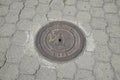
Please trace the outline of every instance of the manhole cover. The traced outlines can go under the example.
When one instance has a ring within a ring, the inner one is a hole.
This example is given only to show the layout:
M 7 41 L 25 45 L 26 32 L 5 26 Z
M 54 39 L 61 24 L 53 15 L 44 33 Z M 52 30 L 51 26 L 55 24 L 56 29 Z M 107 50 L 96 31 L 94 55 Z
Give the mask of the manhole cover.
M 66 61 L 76 57 L 76 56 L 80 54 L 84 47 L 86 41 L 82 31 L 78 27 L 71 23 L 63 21 L 53 21 L 55 22 L 51 22 L 43 27 L 38 33 L 36 39 L 36 45 L 38 49 L 39 53 L 50 59 L 60 61 Z

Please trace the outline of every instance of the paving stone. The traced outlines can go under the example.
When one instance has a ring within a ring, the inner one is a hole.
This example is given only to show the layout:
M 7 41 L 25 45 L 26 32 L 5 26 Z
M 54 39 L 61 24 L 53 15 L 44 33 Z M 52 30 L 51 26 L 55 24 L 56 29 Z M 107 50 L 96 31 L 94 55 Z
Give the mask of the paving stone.
M 89 23 L 85 23 L 83 24 L 79 23 L 79 26 L 81 26 L 80 29 L 82 27 L 84 30 L 86 36 L 89 36 L 91 34 L 92 30 L 91 25 Z
M 75 76 L 75 80 L 95 80 L 95 79 L 91 71 L 87 70 L 84 70 L 80 69 L 82 70 L 77 70 L 77 72 Z
M 7 52 L 5 51 L 9 48 L 10 44 L 10 39 L 8 38 L 0 38 L 0 52 Z
M 8 12 L 8 6 L 0 6 L 0 16 L 5 16 Z
M 46 15 L 44 14 L 48 13 L 49 7 L 47 4 L 39 4 L 39 5 L 36 9 L 36 13 L 38 13 L 40 15 Z
M 12 36 L 14 33 L 16 29 L 15 26 L 15 24 L 5 24 L 4 26 L 0 28 L 0 36 L 5 36 L 3 37 L 8 36 Z
M 71 78 L 71 80 L 74 76 L 76 69 L 76 68 L 75 64 L 71 62 L 72 63 L 68 63 L 61 65 L 60 64 L 57 68 L 57 76 L 60 78 Z
M 71 80 L 73 79 L 69 79 L 65 78 L 66 79 L 62 78 L 58 78 L 57 80 Z
M 38 0 L 26 0 L 25 5 L 25 7 L 36 7 L 34 6 L 38 5 Z
M 51 0 L 39 0 L 40 3 L 46 4 L 50 4 Z
M 16 32 L 13 36 L 13 41 L 12 39 L 13 44 L 19 45 L 23 46 L 27 43 L 29 36 L 27 31 L 16 31 Z
M 26 20 L 20 20 L 17 24 L 17 29 L 20 30 L 31 30 L 33 26 L 33 25 L 32 21 L 28 20 L 24 19 Z
M 89 13 L 87 12 L 78 12 L 77 17 L 76 17 L 78 21 L 82 24 L 82 23 L 86 23 L 90 21 L 91 17 Z
M 96 7 L 102 7 L 104 2 L 103 0 L 90 0 L 90 2 L 91 6 Z
M 39 27 L 39 28 L 47 23 L 47 19 L 45 15 L 40 16 L 42 15 L 36 15 L 33 19 L 33 23 L 34 25 Z
M 118 73 L 116 73 L 116 80 L 120 80 L 120 74 Z
M 51 69 L 47 67 L 41 67 L 39 71 L 37 72 L 36 76 L 36 80 L 56 80 L 56 73 L 54 69 Z
M 81 0 L 84 1 L 89 2 L 91 0 Z
M 16 23 L 18 21 L 18 17 L 19 11 L 15 10 L 10 10 L 6 17 L 5 18 L 6 22 L 9 23 Z
M 18 79 L 19 80 L 36 80 L 33 78 L 36 78 L 32 75 L 20 75 Z
M 39 63 L 37 58 L 33 56 L 28 55 L 24 55 L 24 56 L 21 60 L 20 67 L 19 65 L 20 70 L 20 73 L 25 74 L 33 74 L 37 71 L 35 70 L 38 70 L 39 66 Z
M 92 28 L 95 29 L 106 29 L 104 28 L 108 25 L 107 24 L 104 18 L 92 18 L 91 25 Z
M 110 35 L 110 37 L 120 37 L 120 26 L 118 25 L 119 26 L 115 25 L 109 25 L 111 26 L 107 27 L 107 30 Z
M 76 0 L 66 0 L 65 3 L 65 4 L 70 5 L 74 5 L 76 2 Z
M 25 19 L 32 19 L 35 14 L 35 9 L 33 8 L 24 8 L 21 13 L 20 18 Z
M 5 21 L 4 17 L 0 17 L 0 27 L 2 27 L 5 23 Z
M 102 45 L 106 45 L 108 40 L 108 35 L 104 32 L 106 31 L 100 30 L 94 30 L 93 34 L 93 38 L 94 38 L 96 44 Z
M 19 63 L 21 59 L 25 53 L 24 47 L 23 47 L 12 45 L 7 52 L 6 56 L 7 58 L 7 62 L 18 63 Z
M 104 7 L 104 11 L 107 13 L 117 13 L 117 6 L 113 3 L 105 3 Z
M 84 52 L 86 53 L 82 53 L 84 54 L 80 56 L 79 59 L 78 59 L 75 61 L 80 69 L 87 69 L 92 70 L 94 63 L 95 62 L 93 56 L 92 58 L 92 53 L 90 52 Z M 83 63 L 84 61 L 84 65 Z
M 14 1 L 16 0 L 1 0 L 0 3 L 0 4 L 5 5 L 9 6 L 7 5 L 9 5 Z
M 91 35 L 86 38 L 86 42 L 87 40 L 86 45 L 86 51 L 94 52 L 95 48 L 95 43 L 93 35 L 93 33 L 91 33 Z
M 103 2 L 107 3 L 111 3 L 115 1 L 116 0 L 106 0 Z
M 120 19 L 118 15 L 116 14 L 106 14 L 106 16 L 105 16 L 107 21 L 109 25 L 119 25 Z
M 18 75 L 18 66 L 14 64 L 6 63 L 0 70 L 0 80 L 13 80 L 17 79 Z
M 120 60 L 120 56 L 118 55 L 113 55 L 111 59 L 112 66 L 114 67 L 116 74 L 118 74 L 119 77 L 120 75 L 120 62 L 119 64 Z M 118 80 L 119 80 L 119 79 L 118 78 Z
M 0 68 L 4 65 L 6 58 L 5 57 L 5 53 L 0 52 Z
M 77 24 L 77 21 L 75 17 L 74 16 L 70 16 L 64 15 L 62 17 L 63 20 L 71 22 L 75 24 Z
M 64 6 L 63 0 L 53 0 L 51 4 L 50 3 L 50 8 L 54 10 L 62 10 Z
M 111 53 L 108 47 L 107 48 L 107 44 L 106 46 L 104 45 L 105 46 L 101 45 L 97 45 L 95 51 L 94 55 L 93 55 L 96 60 L 101 61 L 105 61 L 103 62 L 107 61 L 105 62 L 110 61 Z
M 94 73 L 96 77 L 96 80 L 113 80 L 114 75 L 113 72 L 112 68 L 110 64 L 111 63 L 107 63 L 97 62 L 94 69 Z
M 120 0 L 116 0 L 116 3 L 119 8 L 120 6 Z
M 75 15 L 77 11 L 75 7 L 76 6 L 65 6 L 63 10 L 63 13 L 64 15 L 75 16 Z
M 94 7 L 92 8 L 91 8 L 90 12 L 92 16 L 92 17 L 96 17 L 99 18 L 104 17 L 104 12 L 102 8 L 98 8 Z
M 110 49 L 116 54 L 120 54 L 120 39 L 118 38 L 110 38 L 109 45 Z
M 47 16 L 49 20 L 61 20 L 62 16 L 62 12 L 58 10 L 51 10 L 48 14 L 48 16 Z
M 120 11 L 119 9 L 118 15 L 120 16 Z
M 20 8 L 21 10 L 23 6 L 23 2 L 14 2 L 14 3 L 10 5 L 10 9 L 12 10 L 16 10 L 20 11 Z
M 78 1 L 77 4 L 77 8 L 82 11 L 89 11 L 91 7 L 89 2 L 82 1 Z M 68 1 L 69 1 L 70 0 L 68 0 Z
M 5 22 L 5 21 L 4 17 L 0 17 L 0 27 L 2 27 Z

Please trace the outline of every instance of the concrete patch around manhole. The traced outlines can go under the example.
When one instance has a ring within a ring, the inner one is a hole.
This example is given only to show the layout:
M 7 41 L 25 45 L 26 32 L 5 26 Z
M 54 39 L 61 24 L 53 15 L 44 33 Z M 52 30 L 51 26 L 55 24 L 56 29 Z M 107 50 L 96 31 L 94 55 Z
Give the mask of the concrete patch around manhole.
M 80 54 L 81 54 L 83 50 L 85 47 L 86 43 L 86 39 L 83 31 L 77 26 L 72 23 L 64 21 L 55 21 L 51 22 L 42 27 L 38 32 L 36 38 L 35 42 L 38 52 L 47 58 L 53 61 L 67 61 L 72 59 L 76 57 Z

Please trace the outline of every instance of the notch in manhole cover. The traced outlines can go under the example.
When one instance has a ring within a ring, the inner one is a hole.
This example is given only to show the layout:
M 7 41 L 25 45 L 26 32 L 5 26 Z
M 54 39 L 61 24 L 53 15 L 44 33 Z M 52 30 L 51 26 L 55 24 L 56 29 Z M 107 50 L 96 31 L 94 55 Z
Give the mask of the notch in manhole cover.
M 49 59 L 59 61 L 66 61 L 76 57 L 81 53 L 85 45 L 86 41 L 85 37 L 82 30 L 80 29 L 75 25 L 71 23 L 64 21 L 53 21 L 55 22 L 51 22 L 46 25 L 42 28 L 40 29 L 36 37 L 36 43 L 35 41 L 38 50 L 40 53 L 41 54 Z

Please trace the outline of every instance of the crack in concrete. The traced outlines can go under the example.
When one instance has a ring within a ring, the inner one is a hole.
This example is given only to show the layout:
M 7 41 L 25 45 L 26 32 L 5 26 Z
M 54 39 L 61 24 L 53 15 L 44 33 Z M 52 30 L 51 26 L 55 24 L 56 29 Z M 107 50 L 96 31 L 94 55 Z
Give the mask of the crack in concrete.
M 22 12 L 25 7 L 25 2 L 23 2 L 23 6 L 20 10 L 18 16 L 18 22 L 17 20 L 16 25 L 20 20 L 20 16 Z
M 54 0 L 52 0 L 49 2 L 49 4 L 50 6 L 53 1 Z
M 5 53 L 7 53 L 5 55 L 5 59 L 4 63 L 0 68 L 0 69 L 4 67 L 7 62 L 7 59 L 6 55 L 12 44 L 11 42 L 8 48 Z

